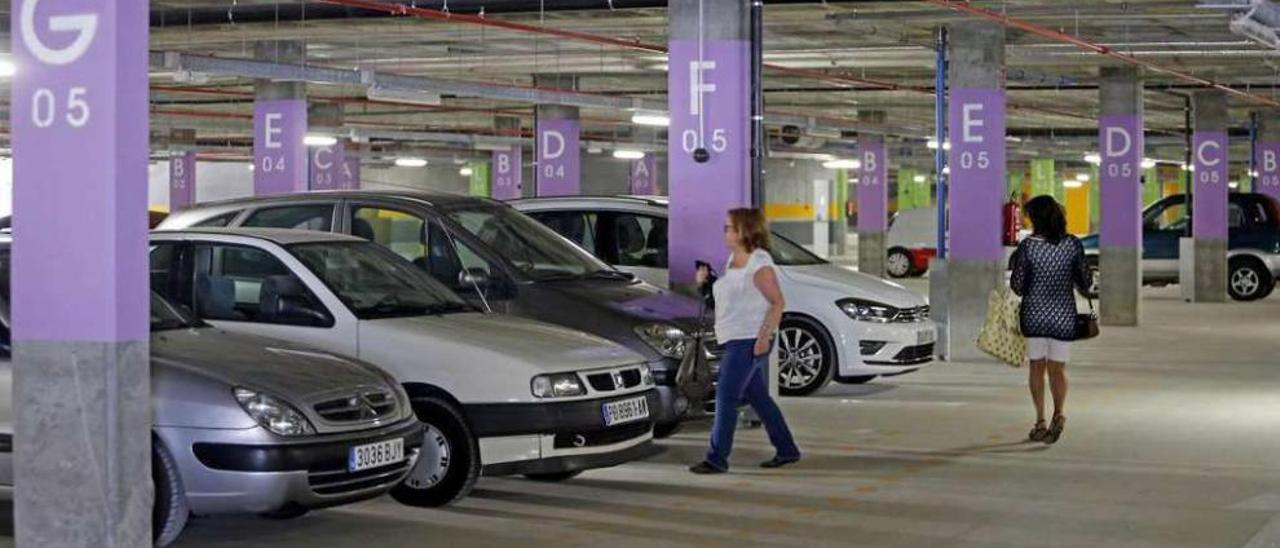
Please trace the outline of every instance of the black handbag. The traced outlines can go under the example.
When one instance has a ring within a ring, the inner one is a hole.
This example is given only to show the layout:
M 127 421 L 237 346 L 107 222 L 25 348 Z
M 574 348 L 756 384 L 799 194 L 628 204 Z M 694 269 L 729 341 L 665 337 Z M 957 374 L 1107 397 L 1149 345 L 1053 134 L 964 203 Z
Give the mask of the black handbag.
M 675 378 L 677 392 L 689 401 L 689 409 L 700 409 L 711 393 L 715 379 L 708 360 L 708 355 L 705 346 L 705 338 L 707 330 L 706 314 L 710 298 L 705 294 L 700 300 L 699 314 L 695 332 L 689 337 L 686 348 Z M 708 288 L 714 282 L 710 279 L 707 284 Z
M 1093 303 L 1092 299 L 1088 299 L 1089 309 L 1089 313 L 1077 313 L 1075 320 L 1075 335 L 1074 340 L 1087 340 L 1099 336 L 1100 332 L 1097 315 Z

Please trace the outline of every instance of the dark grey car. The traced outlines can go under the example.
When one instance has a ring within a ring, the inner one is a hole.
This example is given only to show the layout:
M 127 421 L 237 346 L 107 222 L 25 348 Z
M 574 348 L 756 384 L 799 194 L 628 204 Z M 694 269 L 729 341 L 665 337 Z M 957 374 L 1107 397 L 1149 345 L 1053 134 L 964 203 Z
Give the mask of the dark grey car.
M 578 329 L 619 343 L 645 356 L 658 384 L 661 404 L 655 411 L 655 436 L 669 435 L 688 410 L 688 403 L 674 391 L 674 376 L 691 334 L 699 329 L 697 301 L 643 282 L 608 265 L 546 227 L 500 202 L 476 197 L 406 191 L 338 191 L 243 199 L 204 204 L 172 215 L 160 225 L 160 229 L 238 226 L 307 229 L 351 234 L 385 245 L 480 307 Z

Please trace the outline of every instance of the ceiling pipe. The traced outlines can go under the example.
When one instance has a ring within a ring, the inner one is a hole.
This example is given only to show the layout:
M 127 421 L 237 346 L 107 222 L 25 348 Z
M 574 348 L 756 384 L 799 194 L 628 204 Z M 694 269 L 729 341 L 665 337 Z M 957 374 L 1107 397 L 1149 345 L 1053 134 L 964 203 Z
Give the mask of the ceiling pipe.
M 919 0 L 921 1 L 999 23 L 1005 26 L 1057 41 L 1073 45 L 1087 51 L 1104 56 L 1157 73 L 1173 77 L 1180 80 L 1223 91 L 1252 103 L 1280 109 L 1280 101 L 1257 95 L 1179 70 L 1116 51 L 1110 47 L 1006 15 L 996 11 L 976 6 L 969 3 L 955 0 Z

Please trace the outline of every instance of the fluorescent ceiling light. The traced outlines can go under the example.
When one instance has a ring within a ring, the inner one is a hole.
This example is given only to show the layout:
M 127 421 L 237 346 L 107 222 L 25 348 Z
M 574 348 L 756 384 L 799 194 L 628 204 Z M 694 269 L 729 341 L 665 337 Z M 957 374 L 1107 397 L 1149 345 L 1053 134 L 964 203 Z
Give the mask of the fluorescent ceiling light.
M 253 163 L 249 163 L 247 166 L 247 168 L 250 172 L 254 172 L 255 170 L 255 166 Z
M 1150 169 L 1156 167 L 1157 162 L 1153 159 L 1148 158 L 1144 158 L 1141 165 L 1143 169 Z
M 438 106 L 443 103 L 440 94 L 421 91 L 407 90 L 371 85 L 367 90 L 366 95 L 369 100 L 423 106 Z
M 401 157 L 395 159 L 394 164 L 399 167 L 425 167 L 428 163 L 427 159 L 412 157 Z
M 1101 158 L 1100 154 L 1096 153 L 1088 153 L 1084 155 L 1084 161 L 1090 164 L 1097 165 L 1101 165 Z
M 650 113 L 644 113 L 636 112 L 631 119 L 632 123 L 644 126 L 667 127 L 670 125 L 670 118 L 664 114 Z
M 307 134 L 304 138 L 304 143 L 306 146 L 319 147 L 326 147 L 335 145 L 337 142 L 337 138 L 329 135 L 317 134 Z
M 1068 180 L 1063 182 L 1063 186 L 1066 188 L 1078 188 L 1082 187 L 1084 183 L 1078 180 Z
M 591 146 L 587 148 L 588 154 L 597 155 L 603 153 L 603 148 L 596 146 Z
M 831 169 L 859 169 L 861 166 L 861 162 L 857 160 L 842 160 L 838 159 L 825 162 L 822 164 L 824 168 Z
M 1230 189 L 1236 189 L 1239 187 L 1239 183 L 1237 181 L 1233 181 L 1228 184 Z
M 1082 183 L 1090 181 L 1091 177 L 1089 173 L 1076 173 L 1075 180 Z
M 913 177 L 913 181 L 916 183 L 923 183 L 927 180 L 925 176 L 923 175 L 918 174 Z
M 938 143 L 936 139 L 929 139 L 926 144 L 927 148 L 936 150 L 938 147 Z M 951 150 L 951 144 L 949 141 L 945 141 L 943 145 L 943 150 Z
M 16 65 L 9 59 L 0 59 L 0 78 L 6 78 L 13 77 L 17 71 Z
M 460 175 L 465 177 L 469 177 L 473 175 L 473 169 L 469 167 L 464 167 L 459 170 Z
M 613 157 L 617 159 L 632 160 L 644 159 L 645 155 L 644 151 L 630 150 L 615 150 L 613 153 Z

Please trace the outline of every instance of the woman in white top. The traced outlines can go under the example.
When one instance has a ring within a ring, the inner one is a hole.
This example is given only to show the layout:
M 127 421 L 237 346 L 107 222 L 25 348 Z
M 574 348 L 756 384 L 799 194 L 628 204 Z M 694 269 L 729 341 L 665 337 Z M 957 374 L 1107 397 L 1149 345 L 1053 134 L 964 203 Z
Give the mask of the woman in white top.
M 752 406 L 761 419 L 776 452 L 772 459 L 761 464 L 765 468 L 776 468 L 797 462 L 800 454 L 780 409 L 770 395 L 764 372 L 785 305 L 769 249 L 768 231 L 761 210 L 741 208 L 729 211 L 725 229 L 725 241 L 732 253 L 723 274 L 712 286 L 715 299 L 715 332 L 725 351 L 721 361 L 716 398 L 716 413 L 706 460 L 689 468 L 695 474 L 723 473 L 728 470 L 739 404 L 744 400 Z M 699 285 L 707 284 L 709 273 L 704 266 L 696 273 Z

